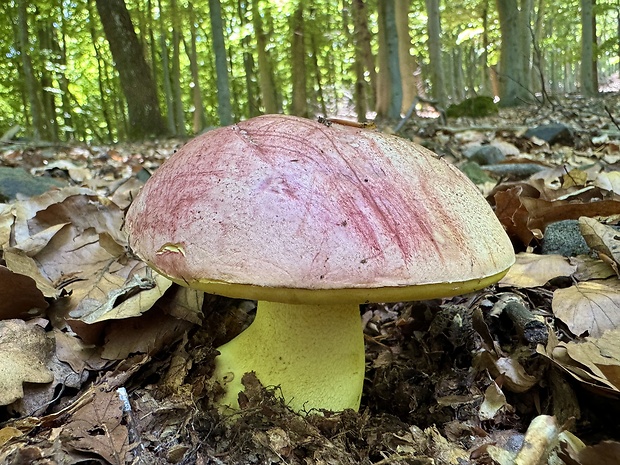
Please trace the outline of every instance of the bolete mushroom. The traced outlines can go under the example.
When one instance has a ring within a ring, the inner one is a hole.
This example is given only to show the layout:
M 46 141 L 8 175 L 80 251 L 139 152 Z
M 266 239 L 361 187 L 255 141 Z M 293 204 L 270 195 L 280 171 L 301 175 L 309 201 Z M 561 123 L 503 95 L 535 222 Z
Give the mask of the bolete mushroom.
M 479 191 L 460 171 L 428 150 L 402 138 L 339 124 L 328 125 L 292 116 L 266 115 L 205 133 L 186 144 L 154 173 L 128 210 L 126 224 L 131 248 L 152 267 L 177 283 L 222 296 L 259 300 L 255 320 L 244 332 L 219 348 L 214 376 L 227 390 L 220 403 L 237 408 L 242 376 L 252 370 L 264 385 L 279 386 L 286 402 L 298 412 L 315 408 L 338 411 L 359 408 L 364 376 L 364 345 L 359 303 L 416 300 L 451 296 L 481 289 L 500 279 L 514 262 L 513 248 L 503 228 Z

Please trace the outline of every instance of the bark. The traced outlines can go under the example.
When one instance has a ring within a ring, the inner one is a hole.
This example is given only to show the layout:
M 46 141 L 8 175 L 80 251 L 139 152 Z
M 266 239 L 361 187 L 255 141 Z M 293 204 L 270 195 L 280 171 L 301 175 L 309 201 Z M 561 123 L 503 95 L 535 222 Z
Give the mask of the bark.
M 388 66 L 390 85 L 390 99 L 388 109 L 388 117 L 395 120 L 400 118 L 403 97 L 400 71 L 398 38 L 396 26 L 396 17 L 395 0 L 385 0 L 386 6 L 385 24 L 386 32 L 386 42 L 388 50 Z
M 160 112 L 157 93 L 151 71 L 145 59 L 142 48 L 134 30 L 129 13 L 123 0 L 96 0 L 96 4 L 117 70 L 119 74 L 121 86 L 127 105 L 129 121 L 128 136 L 133 139 L 140 139 L 147 136 L 160 135 L 166 132 Z
M 379 70 L 377 74 L 376 104 L 375 109 L 378 119 L 385 118 L 388 116 L 390 96 L 389 61 L 386 27 L 386 3 L 382 1 L 377 3 L 378 23 L 378 54 L 377 58 Z
M 170 0 L 171 13 L 172 19 L 172 43 L 173 47 L 172 56 L 172 87 L 175 122 L 175 135 L 186 136 L 184 109 L 182 98 L 181 79 L 180 54 L 180 45 L 182 34 L 179 32 L 181 28 L 176 1 L 177 0 Z
M 243 53 L 243 59 L 248 108 L 247 107 L 247 112 L 251 117 L 259 115 L 259 103 L 258 105 L 255 84 L 255 77 L 254 62 L 251 45 L 251 33 L 246 33 L 241 41 L 244 52 Z M 248 5 L 246 1 L 242 0 L 238 0 L 237 3 L 238 14 L 240 19 L 241 28 L 244 30 L 247 22 L 247 11 Z
M 305 49 L 305 36 L 303 14 L 304 16 L 304 4 L 303 0 L 299 0 L 291 19 L 291 25 L 290 29 L 291 37 L 291 52 L 292 96 L 291 114 L 299 116 L 306 117 L 308 113 L 307 105 L 306 88 L 307 76 L 306 78 Z
M 396 27 L 398 38 L 398 54 L 402 87 L 402 104 L 401 111 L 406 112 L 409 108 L 418 94 L 421 87 L 420 81 L 417 77 L 418 65 L 416 59 L 411 55 L 410 50 L 412 45 L 409 27 L 408 15 L 410 2 L 407 0 L 396 0 Z
M 594 13 L 593 8 L 594 0 L 581 0 L 581 22 L 582 26 L 581 47 L 581 65 L 580 82 L 582 94 L 588 96 L 595 96 L 598 92 L 598 83 L 595 82 L 595 78 L 593 70 L 595 61 L 594 52 L 594 43 L 593 39 L 594 31 L 593 27 Z
M 517 0 L 497 0 L 497 4 L 500 23 L 501 39 L 499 77 L 499 84 L 500 104 L 503 106 L 514 106 L 523 102 L 526 97 L 526 93 L 522 83 L 522 64 L 523 52 L 521 49 L 522 41 L 520 40 L 519 21 L 519 10 L 517 4 Z
M 170 134 L 174 134 L 176 129 L 173 94 L 172 89 L 172 80 L 170 72 L 170 67 L 169 52 L 166 38 L 167 34 L 167 29 L 165 23 L 165 16 L 160 15 L 159 21 L 160 45 L 162 60 L 162 75 L 164 95 L 166 106 L 166 119 L 168 131 Z M 163 11 L 162 8 L 161 0 L 158 0 L 158 6 L 160 11 Z
M 97 63 L 98 75 L 97 84 L 103 117 L 106 124 L 107 134 L 110 141 L 114 140 L 114 132 L 110 114 L 109 105 L 104 86 L 106 79 L 105 61 L 103 59 L 98 45 L 97 34 L 95 27 L 95 22 L 93 9 L 91 0 L 87 0 L 86 4 L 88 12 L 88 25 L 92 43 Z
M 24 76 L 24 84 L 30 109 L 32 120 L 33 139 L 40 139 L 45 133 L 45 129 L 44 120 L 42 114 L 42 105 L 39 97 L 37 80 L 35 76 L 30 53 L 29 36 L 27 14 L 27 2 L 24 0 L 20 0 L 17 5 L 18 9 L 18 39 L 22 65 Z
M 202 92 L 200 82 L 197 49 L 197 37 L 193 5 L 190 1 L 188 5 L 188 11 L 190 35 L 190 39 L 189 46 L 186 41 L 184 42 L 187 55 L 190 62 L 190 70 L 193 84 L 192 91 L 193 108 L 192 127 L 194 134 L 199 133 L 206 125 L 206 119 L 203 102 Z
M 252 21 L 257 43 L 257 56 L 259 76 L 259 83 L 261 92 L 262 102 L 266 114 L 273 114 L 278 112 L 278 101 L 272 64 L 267 47 L 269 41 L 263 26 L 261 13 L 259 10 L 259 0 L 252 0 Z
M 441 107 L 445 106 L 447 100 L 442 59 L 441 40 L 441 25 L 439 9 L 440 0 L 425 0 L 427 13 L 428 22 L 427 26 L 429 39 L 428 41 L 430 68 L 430 77 L 433 97 Z
M 482 23 L 483 27 L 481 63 L 482 73 L 482 82 L 480 90 L 480 95 L 490 95 L 494 94 L 491 84 L 490 70 L 488 64 L 489 35 L 488 24 L 488 0 L 484 0 L 482 12 Z
M 230 91 L 228 73 L 228 68 L 222 21 L 221 5 L 220 0 L 209 0 L 209 6 L 212 36 L 215 59 L 217 82 L 218 115 L 222 126 L 226 126 L 233 123 Z
M 364 0 L 352 0 L 352 13 L 354 25 L 355 47 L 356 61 L 359 61 L 362 68 L 362 77 L 364 73 L 363 68 L 368 72 L 368 84 L 370 88 L 367 94 L 368 100 L 368 106 L 373 107 L 377 98 L 378 86 L 378 81 L 375 62 L 375 58 L 372 52 L 371 39 L 371 35 L 368 23 L 368 13 Z
M 523 87 L 528 90 L 532 89 L 531 81 L 532 43 L 532 18 L 533 0 L 520 0 L 519 22 L 520 22 L 519 28 L 521 45 L 520 48 L 522 54 L 521 63 L 522 68 L 521 71 L 520 81 Z

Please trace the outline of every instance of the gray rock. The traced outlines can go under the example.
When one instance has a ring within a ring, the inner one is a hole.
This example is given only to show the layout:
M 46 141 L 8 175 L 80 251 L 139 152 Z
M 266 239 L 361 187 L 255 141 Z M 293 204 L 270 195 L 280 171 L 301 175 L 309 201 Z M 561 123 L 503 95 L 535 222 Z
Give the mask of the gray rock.
M 545 230 L 542 242 L 542 254 L 558 254 L 568 257 L 583 254 L 588 254 L 590 249 L 580 232 L 578 220 L 564 220 L 558 222 L 552 223 L 547 226 Z
M 0 167 L 0 202 L 5 202 L 9 200 L 15 199 L 18 193 L 28 197 L 39 195 L 53 188 L 66 186 L 67 184 L 59 180 L 53 178 L 37 176 L 33 176 L 21 168 Z
M 495 164 L 503 161 L 506 157 L 498 147 L 491 145 L 482 145 L 468 148 L 462 154 L 469 160 L 477 163 L 480 165 L 486 165 Z
M 574 141 L 574 131 L 568 126 L 561 124 L 547 124 L 528 129 L 523 136 L 529 138 L 534 137 L 546 141 L 551 145 L 557 143 L 568 145 L 572 145 Z

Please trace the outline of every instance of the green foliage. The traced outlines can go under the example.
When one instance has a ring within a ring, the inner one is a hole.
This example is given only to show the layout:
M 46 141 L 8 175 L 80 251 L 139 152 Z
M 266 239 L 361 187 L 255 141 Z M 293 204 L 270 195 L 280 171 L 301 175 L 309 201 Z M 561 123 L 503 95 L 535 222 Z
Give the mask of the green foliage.
M 127 133 L 127 112 L 117 71 L 93 0 L 42 0 L 27 5 L 29 48 L 40 97 L 44 104 L 48 138 L 107 141 L 123 140 Z M 288 18 L 300 0 L 221 0 L 228 61 L 233 117 L 237 121 L 264 111 L 259 84 L 256 41 L 252 20 L 252 5 L 257 4 L 268 40 L 267 47 L 272 64 L 279 111 L 287 112 L 291 103 L 291 32 Z M 355 42 L 351 13 L 352 0 L 337 2 L 317 0 L 305 3 L 304 34 L 308 107 L 311 114 L 323 113 L 349 115 L 353 114 L 356 79 L 354 70 Z M 171 102 L 166 96 L 164 62 L 171 69 L 173 46 L 173 27 L 182 35 L 179 47 L 181 121 L 175 126 L 190 134 L 193 130 L 194 96 L 189 54 L 190 36 L 189 0 L 126 0 L 133 23 L 155 77 L 162 111 L 165 115 Z M 500 30 L 495 4 L 493 0 L 465 0 L 459 3 L 442 2 L 442 44 L 446 61 L 452 59 L 454 50 L 458 50 L 466 76 L 465 91 L 454 92 L 455 97 L 473 95 L 480 91 L 485 71 L 481 64 L 483 56 L 490 67 L 499 63 Z M 579 60 L 579 0 L 534 2 L 532 25 L 543 61 L 545 80 L 554 82 L 558 89 L 574 80 L 573 71 Z M 0 134 L 15 125 L 31 128 L 32 112 L 24 87 L 21 52 L 18 45 L 17 0 L 0 1 L 0 52 L 4 58 L 0 63 Z M 207 126 L 218 125 L 216 78 L 210 26 L 208 0 L 191 1 L 197 35 L 198 75 Z M 607 70 L 618 61 L 616 3 L 611 0 L 599 0 L 596 5 L 599 46 L 597 50 L 602 69 Z M 420 66 L 423 87 L 428 87 L 428 63 L 426 13 L 423 2 L 412 2 L 409 13 L 410 33 L 413 39 L 410 50 Z M 373 53 L 377 54 L 377 0 L 366 0 Z M 483 16 L 487 18 L 485 40 Z M 177 15 L 171 14 L 175 4 Z

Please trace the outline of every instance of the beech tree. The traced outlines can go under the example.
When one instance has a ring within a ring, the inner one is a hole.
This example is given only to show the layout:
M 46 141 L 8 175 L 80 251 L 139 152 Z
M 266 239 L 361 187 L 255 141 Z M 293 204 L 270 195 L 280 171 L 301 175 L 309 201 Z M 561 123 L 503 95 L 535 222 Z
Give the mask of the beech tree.
M 143 50 L 135 32 L 131 19 L 124 0 L 96 0 L 97 9 L 101 20 L 120 79 L 121 85 L 127 104 L 129 121 L 128 133 L 131 138 L 138 139 L 148 136 L 165 134 L 165 128 L 161 115 L 155 84 L 149 67 L 144 57 Z

